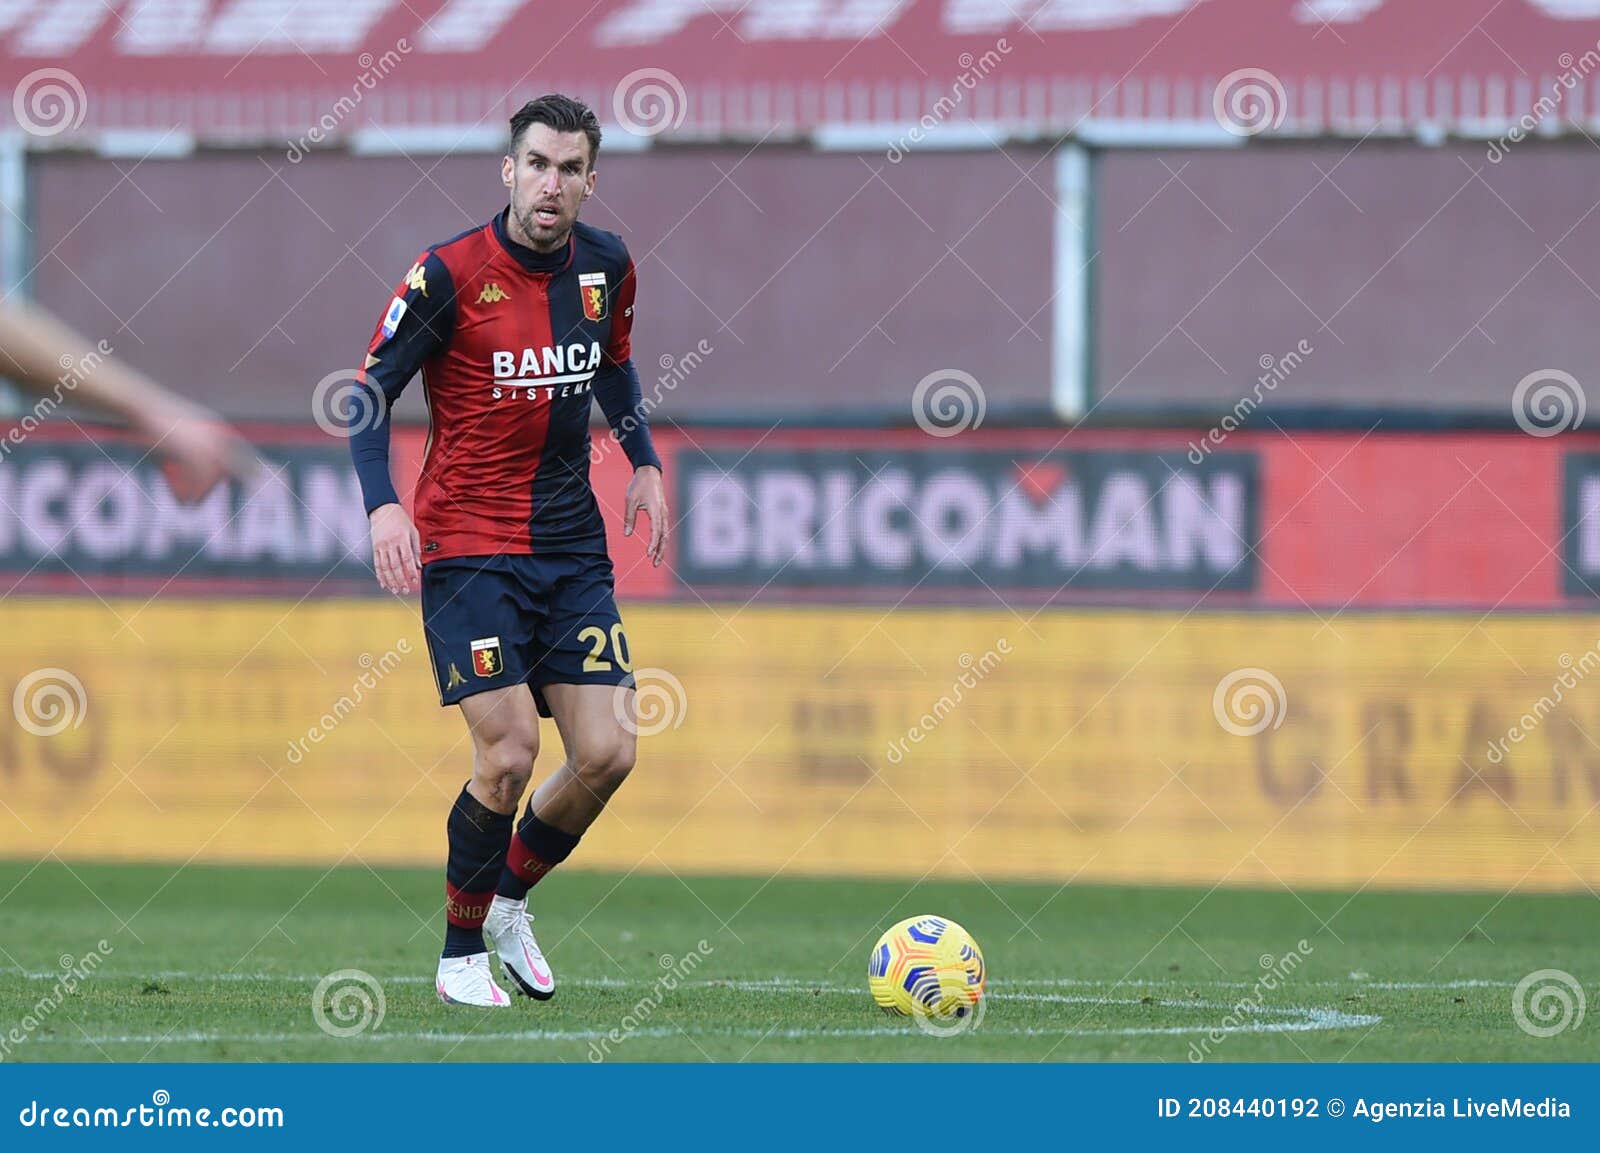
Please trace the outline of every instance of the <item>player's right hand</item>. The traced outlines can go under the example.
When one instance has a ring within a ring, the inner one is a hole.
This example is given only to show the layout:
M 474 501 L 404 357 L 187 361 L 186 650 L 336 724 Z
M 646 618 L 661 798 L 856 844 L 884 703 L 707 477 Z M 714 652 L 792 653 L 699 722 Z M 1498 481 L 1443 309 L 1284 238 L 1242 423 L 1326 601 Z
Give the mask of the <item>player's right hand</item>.
M 249 489 L 266 479 L 265 467 L 250 445 L 217 417 L 198 409 L 175 408 L 170 412 L 148 418 L 146 425 L 160 452 L 175 465 L 175 474 L 169 478 L 180 501 L 199 501 L 225 476 L 233 476 Z
M 417 529 L 401 505 L 392 503 L 380 506 L 370 514 L 374 565 L 379 583 L 385 590 L 397 594 L 409 594 L 420 588 L 420 538 Z

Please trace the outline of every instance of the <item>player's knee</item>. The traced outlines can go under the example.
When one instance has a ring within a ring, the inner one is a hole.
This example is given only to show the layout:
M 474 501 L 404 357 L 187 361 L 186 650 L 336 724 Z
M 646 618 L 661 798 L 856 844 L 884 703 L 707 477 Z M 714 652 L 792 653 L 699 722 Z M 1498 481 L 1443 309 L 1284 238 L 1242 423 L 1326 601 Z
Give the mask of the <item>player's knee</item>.
M 618 788 L 633 769 L 636 757 L 636 743 L 631 735 L 620 730 L 600 736 L 588 738 L 579 745 L 573 758 L 578 774 L 593 791 L 601 796 L 608 796 Z
M 498 800 L 514 805 L 520 799 L 532 775 L 533 765 L 537 752 L 537 740 L 524 734 L 513 733 L 504 735 L 482 745 L 479 750 L 475 768 L 481 784 Z

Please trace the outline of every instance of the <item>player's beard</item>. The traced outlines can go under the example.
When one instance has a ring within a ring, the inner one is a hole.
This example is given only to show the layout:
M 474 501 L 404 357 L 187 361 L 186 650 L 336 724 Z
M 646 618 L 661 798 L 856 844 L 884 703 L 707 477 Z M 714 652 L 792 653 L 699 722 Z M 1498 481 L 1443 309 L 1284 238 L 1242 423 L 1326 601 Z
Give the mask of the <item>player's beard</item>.
M 523 234 L 533 242 L 532 246 L 536 251 L 552 252 L 564 245 L 568 239 L 574 219 L 569 217 L 564 207 L 558 206 L 557 221 L 548 227 L 540 223 L 535 213 L 536 205 L 529 205 L 522 213 L 517 215 L 517 222 Z

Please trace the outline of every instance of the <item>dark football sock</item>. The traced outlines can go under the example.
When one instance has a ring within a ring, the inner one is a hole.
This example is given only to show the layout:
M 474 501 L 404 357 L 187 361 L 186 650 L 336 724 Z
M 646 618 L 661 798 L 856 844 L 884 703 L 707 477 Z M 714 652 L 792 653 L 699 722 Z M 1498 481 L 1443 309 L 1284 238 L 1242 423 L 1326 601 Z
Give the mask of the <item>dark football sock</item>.
M 579 842 L 581 835 L 569 834 L 542 821 L 533 815 L 531 805 L 512 836 L 496 893 L 513 900 L 521 900 L 542 877 L 568 857 Z
M 447 866 L 446 937 L 442 956 L 448 958 L 466 956 L 487 951 L 482 929 L 496 882 L 503 870 L 514 815 L 496 813 L 480 803 L 464 789 L 450 811 L 447 823 L 449 851 Z

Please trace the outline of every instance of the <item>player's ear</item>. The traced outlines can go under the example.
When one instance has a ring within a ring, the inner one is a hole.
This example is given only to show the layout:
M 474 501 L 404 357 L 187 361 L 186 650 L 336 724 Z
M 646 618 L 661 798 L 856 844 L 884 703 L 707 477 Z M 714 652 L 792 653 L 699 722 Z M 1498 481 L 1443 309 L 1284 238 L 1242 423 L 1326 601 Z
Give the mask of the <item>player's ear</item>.
M 584 193 L 584 200 L 592 195 L 595 187 L 597 174 L 596 170 L 591 167 L 587 175 Z
M 502 183 L 508 188 L 514 187 L 514 160 L 510 155 L 506 155 L 503 159 L 502 168 Z

